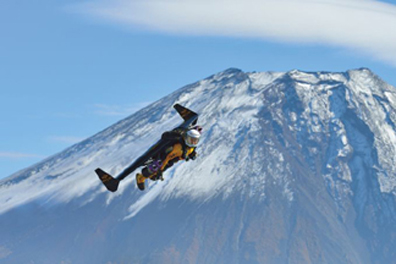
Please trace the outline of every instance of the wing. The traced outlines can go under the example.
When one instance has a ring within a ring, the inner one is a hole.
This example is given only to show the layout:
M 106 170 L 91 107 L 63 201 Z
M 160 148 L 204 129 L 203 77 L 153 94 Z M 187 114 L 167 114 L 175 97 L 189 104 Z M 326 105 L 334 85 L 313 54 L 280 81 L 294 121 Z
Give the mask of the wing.
M 142 155 L 138 158 L 133 163 L 117 176 L 117 180 L 121 180 L 131 173 L 139 167 L 145 165 L 146 160 L 147 161 L 158 153 L 162 151 L 162 149 L 170 143 L 166 139 L 162 139 L 152 146 Z M 196 124 L 198 119 L 198 114 L 187 108 L 182 106 L 179 104 L 175 104 L 174 107 L 176 110 L 184 120 L 182 124 L 175 128 L 176 129 L 182 128 L 186 129 L 191 126 Z
M 166 142 L 162 141 L 164 140 L 159 140 L 157 143 L 152 146 L 142 155 L 138 158 L 129 166 L 122 171 L 116 178 L 116 179 L 120 181 L 133 172 L 133 171 L 142 166 L 151 158 L 157 154 L 162 150 L 165 145 Z
M 184 120 L 184 121 L 181 125 L 174 129 L 180 128 L 182 128 L 186 129 L 196 124 L 198 120 L 198 114 L 187 108 L 182 106 L 179 104 L 175 104 L 174 107 L 180 115 Z
M 119 182 L 122 180 L 138 168 L 145 165 L 147 161 L 154 157 L 170 144 L 169 140 L 165 139 L 161 139 L 153 145 L 143 154 L 139 157 L 130 165 L 114 178 L 109 174 L 99 168 L 95 170 L 99 178 L 103 183 L 109 191 L 115 192 L 118 188 Z M 184 107 L 179 104 L 175 104 L 174 107 L 176 110 L 184 120 L 184 122 L 173 130 L 180 129 L 187 129 L 191 126 L 196 125 L 198 118 L 198 114 L 194 112 L 189 109 Z
M 139 167 L 143 166 L 148 160 L 157 154 L 162 151 L 162 149 L 170 143 L 163 139 L 162 139 L 152 146 L 142 155 L 138 158 L 115 178 L 120 181 L 130 174 Z M 179 104 L 175 104 L 174 107 L 176 110 L 185 121 L 180 125 L 174 129 L 182 128 L 186 129 L 191 126 L 196 124 L 198 119 L 198 114 L 185 107 L 184 107 Z
M 100 168 L 97 168 L 95 171 L 97 175 L 102 182 L 109 191 L 113 192 L 117 191 L 119 183 L 122 180 L 130 174 L 139 167 L 145 165 L 146 162 L 152 157 L 162 150 L 163 145 L 162 140 L 160 140 L 146 151 L 146 152 L 134 161 L 131 165 L 126 168 L 116 177 L 111 176 L 110 174 L 104 171 Z

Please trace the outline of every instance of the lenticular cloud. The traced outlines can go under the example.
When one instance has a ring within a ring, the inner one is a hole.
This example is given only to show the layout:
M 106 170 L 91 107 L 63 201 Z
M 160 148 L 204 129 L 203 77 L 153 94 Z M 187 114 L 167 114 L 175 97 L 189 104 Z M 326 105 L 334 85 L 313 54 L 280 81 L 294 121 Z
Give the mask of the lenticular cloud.
M 110 2 L 106 1 L 91 3 L 78 8 L 85 13 L 113 22 L 130 26 L 141 29 L 164 32 L 173 34 L 245 37 L 296 43 L 316 43 L 339 46 L 361 51 L 366 54 L 396 66 L 396 34 L 394 30 L 396 23 L 396 5 L 370 0 L 347 0 L 343 1 L 335 0 L 242 0 L 183 0 L 163 1 L 159 0 L 135 1 L 120 0 Z

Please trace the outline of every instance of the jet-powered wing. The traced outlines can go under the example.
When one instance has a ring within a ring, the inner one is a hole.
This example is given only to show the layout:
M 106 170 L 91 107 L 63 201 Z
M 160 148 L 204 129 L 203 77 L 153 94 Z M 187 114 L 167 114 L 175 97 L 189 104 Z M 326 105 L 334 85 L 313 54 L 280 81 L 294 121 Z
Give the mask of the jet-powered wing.
M 129 175 L 138 168 L 145 165 L 146 162 L 156 155 L 161 152 L 163 148 L 167 146 L 168 142 L 166 139 L 161 139 L 148 149 L 144 154 L 139 157 L 130 165 L 126 168 L 118 175 L 115 178 L 98 167 L 95 171 L 99 178 L 109 191 L 114 192 L 118 189 L 119 182 Z M 180 115 L 184 120 L 182 124 L 172 130 L 183 129 L 187 129 L 191 126 L 196 125 L 198 118 L 198 114 L 184 107 L 179 104 L 175 104 L 174 107 Z
M 174 129 L 181 128 L 187 128 L 191 126 L 196 124 L 198 119 L 198 114 L 184 107 L 179 104 L 175 104 L 174 107 L 183 119 L 186 120 L 178 127 Z

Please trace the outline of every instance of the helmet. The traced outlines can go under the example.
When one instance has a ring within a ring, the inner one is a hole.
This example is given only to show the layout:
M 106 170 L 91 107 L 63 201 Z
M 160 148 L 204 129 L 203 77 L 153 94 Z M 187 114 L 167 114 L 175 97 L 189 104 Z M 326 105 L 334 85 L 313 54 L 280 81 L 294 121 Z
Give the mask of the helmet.
M 201 126 L 197 125 L 198 126 L 193 126 L 195 127 L 191 128 L 196 130 L 201 134 L 202 134 L 202 130 L 203 130 Z
M 201 135 L 198 130 L 194 129 L 188 130 L 185 136 L 185 142 L 187 146 L 192 147 L 192 148 L 197 147 L 199 140 Z

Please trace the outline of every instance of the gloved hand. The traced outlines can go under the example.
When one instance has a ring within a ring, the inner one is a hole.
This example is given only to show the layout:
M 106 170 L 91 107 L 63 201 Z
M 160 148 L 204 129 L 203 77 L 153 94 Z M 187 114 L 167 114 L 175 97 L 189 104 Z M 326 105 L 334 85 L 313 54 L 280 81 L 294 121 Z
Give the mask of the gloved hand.
M 159 180 L 163 181 L 164 180 L 163 175 L 161 170 L 158 170 L 158 171 L 152 179 L 152 180 L 156 181 Z
M 188 158 L 194 160 L 197 158 L 198 154 L 197 152 L 193 151 L 189 156 Z

